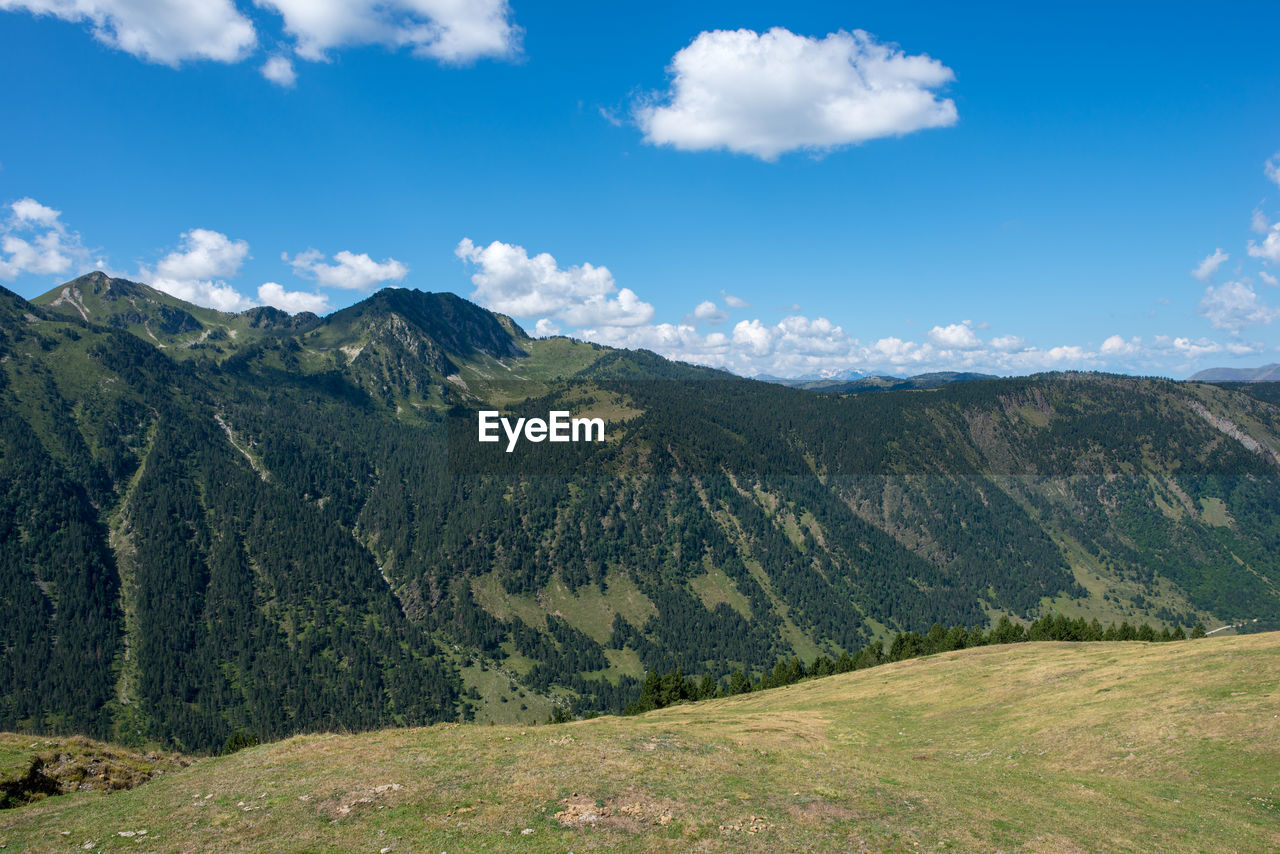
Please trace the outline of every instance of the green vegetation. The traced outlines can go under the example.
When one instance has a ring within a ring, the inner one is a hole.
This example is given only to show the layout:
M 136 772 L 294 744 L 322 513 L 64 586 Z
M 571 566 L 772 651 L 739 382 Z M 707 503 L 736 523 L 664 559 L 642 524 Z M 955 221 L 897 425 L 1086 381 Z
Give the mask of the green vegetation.
M 1280 797 L 1274 773 L 1280 754 L 1274 697 L 1280 689 L 1280 633 L 1177 643 L 1032 643 L 968 649 L 626 718 L 609 717 L 554 726 L 445 725 L 353 735 L 313 734 L 205 760 L 125 792 L 71 794 L 0 813 L 0 845 L 28 851 L 102 850 L 337 851 L 777 851 L 781 850 L 1199 852 L 1276 850 L 1280 843 Z
M 79 737 L 33 740 L 28 736 L 0 732 L 0 809 L 16 808 L 56 795 L 84 792 L 108 793 L 132 788 L 161 775 L 191 765 L 191 759 L 179 755 L 132 750 Z
M 308 312 L 292 315 L 271 307 L 258 307 L 239 314 L 227 313 L 194 305 L 143 284 L 109 277 L 99 271 L 67 283 L 38 298 L 33 302 L 69 317 L 74 317 L 106 327 L 125 331 L 161 349 L 172 358 L 180 360 L 195 358 L 220 360 L 244 347 L 307 331 L 321 322 L 317 316 Z
M 624 709 L 624 714 L 637 714 L 689 701 L 696 701 L 791 685 L 808 678 L 820 678 L 914 658 L 981 646 L 1043 641 L 1079 642 L 1122 641 L 1164 642 L 1188 639 L 1182 627 L 1163 628 L 1158 634 L 1147 622 L 1135 627 L 1126 622 L 1104 628 L 1096 620 L 1087 623 L 1082 618 L 1070 619 L 1060 613 L 1041 617 L 1026 628 L 1003 615 L 989 633 L 978 627 L 954 626 L 948 629 L 937 623 L 925 634 L 914 632 L 897 633 L 886 650 L 883 641 L 873 641 L 854 655 L 844 652 L 835 660 L 821 655 L 807 665 L 798 658 L 777 661 L 772 670 L 766 670 L 754 681 L 749 673 L 737 670 L 721 683 L 708 674 L 700 680 L 685 677 L 679 668 L 661 674 L 650 670 L 642 683 L 640 697 Z M 1192 631 L 1191 638 L 1204 638 L 1206 634 L 1203 626 L 1198 623 Z
M 953 382 L 934 390 L 821 395 L 566 339 L 531 340 L 511 321 L 451 295 L 389 289 L 328 317 L 208 313 L 143 286 L 91 274 L 32 303 L 0 290 L 0 727 L 39 733 L 78 732 L 135 745 L 154 742 L 196 754 L 302 732 L 418 725 L 453 720 L 542 721 L 555 712 L 619 712 L 641 697 L 643 674 L 675 671 L 720 685 L 794 659 L 804 669 L 931 626 L 1027 625 L 1049 613 L 1132 625 L 1280 627 L 1280 411 L 1261 391 L 1077 373 Z M 483 406 L 530 417 L 563 408 L 608 419 L 605 444 L 479 446 L 474 411 Z

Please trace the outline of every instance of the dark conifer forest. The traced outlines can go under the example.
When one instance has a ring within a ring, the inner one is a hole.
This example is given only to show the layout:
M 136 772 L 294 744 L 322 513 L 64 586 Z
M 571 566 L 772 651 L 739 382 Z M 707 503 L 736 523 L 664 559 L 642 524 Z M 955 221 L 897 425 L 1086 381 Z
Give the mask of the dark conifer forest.
M 0 288 L 0 729 L 82 733 L 127 743 L 157 742 L 193 752 L 313 730 L 353 730 L 474 718 L 479 710 L 474 672 L 501 672 L 518 690 L 554 700 L 559 715 L 635 710 L 972 645 L 1023 640 L 1169 639 L 1229 623 L 1246 630 L 1280 627 L 1280 398 L 1271 385 L 1227 386 L 1091 374 L 1050 374 L 1008 379 L 964 377 L 935 388 L 817 391 L 761 383 L 635 351 L 617 351 L 566 339 L 532 340 L 513 322 L 452 295 L 390 289 L 325 318 L 258 309 L 233 316 L 189 305 L 145 286 L 93 273 L 30 302 Z M 477 443 L 478 409 L 534 418 L 559 409 L 606 419 L 605 443 Z

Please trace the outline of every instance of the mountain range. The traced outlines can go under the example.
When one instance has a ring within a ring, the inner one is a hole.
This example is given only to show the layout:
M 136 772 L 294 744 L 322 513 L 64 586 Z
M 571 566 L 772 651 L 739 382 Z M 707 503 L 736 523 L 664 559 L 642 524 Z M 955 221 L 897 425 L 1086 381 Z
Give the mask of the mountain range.
M 460 719 L 533 720 L 556 708 L 615 711 L 634 699 L 646 670 L 674 668 L 724 679 L 732 670 L 760 671 L 783 658 L 836 654 L 903 630 L 1032 618 L 1051 610 L 1106 622 L 1280 626 L 1280 416 L 1274 385 L 1235 387 L 1073 372 L 1004 379 L 967 377 L 866 395 L 859 388 L 797 389 L 565 338 L 531 339 L 516 323 L 451 294 L 389 288 L 325 317 L 260 308 L 233 315 L 191 305 L 146 285 L 92 273 L 29 301 L 0 288 L 0 729 L 73 730 L 126 743 L 162 742 L 185 750 L 208 751 L 245 732 L 264 739 L 318 729 L 359 729 Z M 607 422 L 604 443 L 491 445 L 475 441 L 478 409 L 531 418 L 559 409 Z
M 1246 368 L 1242 369 L 1221 367 L 1202 370 L 1188 378 L 1193 381 L 1212 382 L 1275 382 L 1280 381 L 1280 364 L 1270 364 L 1255 368 Z
M 805 378 L 787 379 L 771 377 L 758 377 L 766 381 L 790 387 L 835 394 L 846 394 L 875 391 L 924 390 L 933 389 L 953 383 L 997 378 L 993 375 L 973 372 L 944 371 L 919 374 L 904 378 L 887 375 L 867 375 L 824 378 Z

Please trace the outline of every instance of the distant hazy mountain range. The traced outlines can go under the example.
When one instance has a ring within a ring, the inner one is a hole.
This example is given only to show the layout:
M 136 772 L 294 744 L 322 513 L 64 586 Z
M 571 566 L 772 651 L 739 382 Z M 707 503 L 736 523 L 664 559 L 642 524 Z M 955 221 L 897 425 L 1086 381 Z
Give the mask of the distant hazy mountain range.
M 881 375 L 866 375 L 856 371 L 841 371 L 838 376 L 817 378 L 807 377 L 789 379 L 760 375 L 756 379 L 790 387 L 835 394 L 844 394 L 877 391 L 917 390 L 934 389 L 953 383 L 997 378 L 993 375 L 970 372 L 936 372 L 920 374 L 905 378 Z
M 1206 369 L 1191 376 L 1189 380 L 1204 382 L 1269 382 L 1280 381 L 1280 364 L 1270 364 L 1255 368 L 1229 368 L 1223 367 Z
M 1001 379 L 952 374 L 910 378 L 821 378 L 823 392 L 906 386 L 873 394 L 821 394 L 564 338 L 530 339 L 517 324 L 452 294 L 390 288 L 325 317 L 260 309 L 232 315 L 194 306 L 147 286 L 91 273 L 30 302 L 0 287 L 0 727 L 76 730 L 117 739 L 210 750 L 245 731 L 266 739 L 306 730 L 357 729 L 491 715 L 545 719 L 553 701 L 581 709 L 617 709 L 636 697 L 646 669 L 724 676 L 731 669 L 763 670 L 783 657 L 837 654 L 899 630 L 1037 616 L 1051 609 L 1108 622 L 1280 624 L 1280 417 L 1272 384 L 1220 386 L 1097 374 L 1053 374 Z M 607 420 L 607 442 L 587 444 L 522 443 L 514 452 L 475 441 L 478 409 L 532 418 L 560 409 Z
M 768 374 L 760 374 L 752 377 L 757 380 L 787 385 L 795 383 L 833 381 L 837 382 L 854 380 L 869 376 L 868 372 L 852 369 L 830 369 L 788 378 L 779 377 Z

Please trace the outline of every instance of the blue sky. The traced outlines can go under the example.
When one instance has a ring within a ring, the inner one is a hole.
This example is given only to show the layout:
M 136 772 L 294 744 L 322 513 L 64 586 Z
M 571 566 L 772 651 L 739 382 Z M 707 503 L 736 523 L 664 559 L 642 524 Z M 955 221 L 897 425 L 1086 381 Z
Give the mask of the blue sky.
M 524 325 L 753 373 L 799 375 L 850 368 L 900 374 L 948 368 L 1014 373 L 1076 367 L 1181 377 L 1202 367 L 1280 362 L 1280 53 L 1274 48 L 1280 10 L 1274 2 L 1223 5 L 1073 4 L 1067 10 L 945 3 L 535 3 L 494 0 L 264 0 L 259 4 L 229 0 L 0 0 L 0 283 L 29 297 L 94 266 L 151 283 L 201 303 L 232 309 L 259 302 L 332 311 L 388 284 L 454 292 L 515 315 Z

